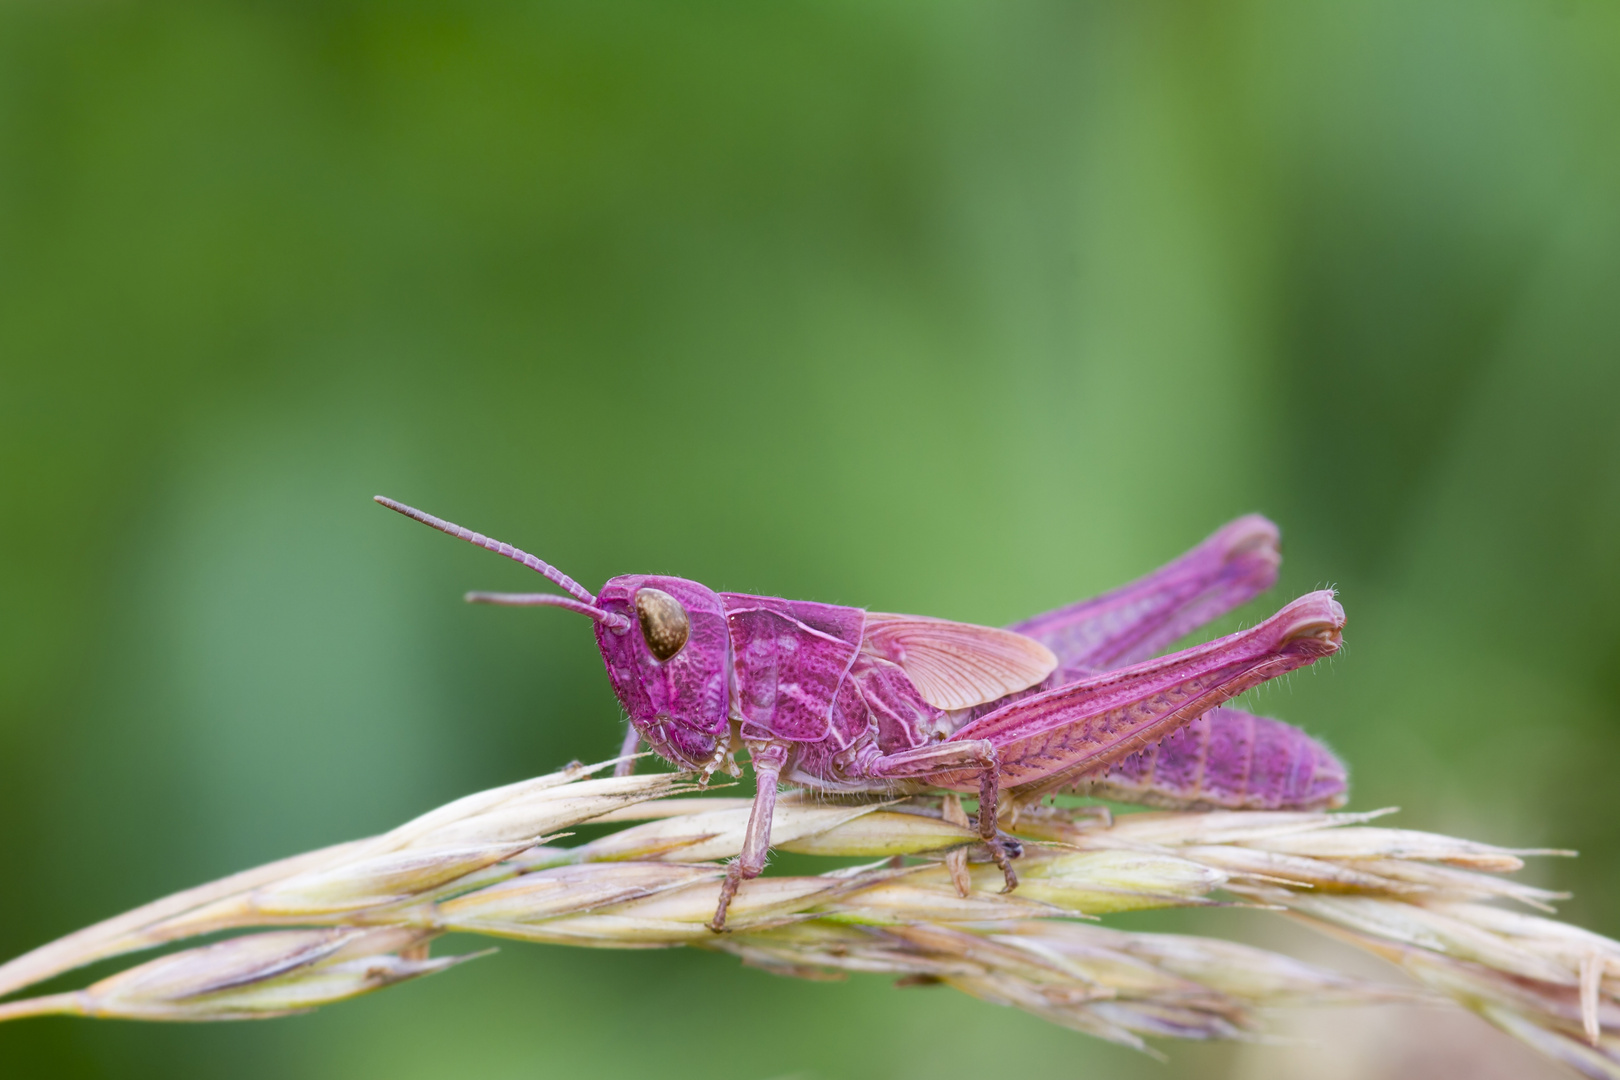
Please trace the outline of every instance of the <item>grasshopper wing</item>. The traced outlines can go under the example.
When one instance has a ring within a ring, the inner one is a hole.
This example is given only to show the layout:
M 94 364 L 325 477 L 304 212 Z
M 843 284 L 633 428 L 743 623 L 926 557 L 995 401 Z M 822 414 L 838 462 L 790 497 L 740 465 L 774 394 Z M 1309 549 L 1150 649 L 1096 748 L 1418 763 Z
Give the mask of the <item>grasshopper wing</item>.
M 1038 641 L 1011 631 L 926 617 L 868 613 L 863 647 L 902 668 L 926 702 L 942 710 L 961 709 L 990 702 L 1040 683 L 1057 668 L 1058 660 L 1051 650 Z

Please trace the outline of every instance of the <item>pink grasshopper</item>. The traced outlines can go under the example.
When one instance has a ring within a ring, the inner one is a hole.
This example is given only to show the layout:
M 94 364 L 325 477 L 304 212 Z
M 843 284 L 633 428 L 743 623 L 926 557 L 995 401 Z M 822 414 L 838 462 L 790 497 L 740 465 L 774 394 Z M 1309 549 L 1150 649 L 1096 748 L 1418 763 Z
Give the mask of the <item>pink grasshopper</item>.
M 537 557 L 381 496 L 376 501 L 420 522 L 523 563 L 571 595 L 468 593 L 470 602 L 560 607 L 589 616 L 614 690 L 630 718 L 624 752 L 632 755 L 642 740 L 673 765 L 708 776 L 718 770 L 740 776 L 734 756 L 739 743 L 748 750 L 757 788 L 742 853 L 729 865 L 712 928 L 720 931 L 737 888 L 764 870 L 779 781 L 836 793 L 946 790 L 978 794 L 978 831 L 1012 890 L 1017 844 L 998 832 L 998 792 L 1003 786 L 1029 792 L 1102 784 L 1188 804 L 1323 805 L 1343 794 L 1343 771 L 1329 753 L 1294 728 L 1218 707 L 1251 687 L 1338 651 L 1345 616 L 1329 590 L 1306 594 L 1254 628 L 1168 656 L 1146 658 L 1201 624 L 1270 586 L 1278 563 L 1275 526 L 1257 515 L 1234 521 L 1177 561 L 1123 589 L 1002 629 L 818 603 L 713 591 L 695 581 L 660 575 L 615 576 L 595 595 Z M 1194 738 L 1170 739 L 1191 724 Z

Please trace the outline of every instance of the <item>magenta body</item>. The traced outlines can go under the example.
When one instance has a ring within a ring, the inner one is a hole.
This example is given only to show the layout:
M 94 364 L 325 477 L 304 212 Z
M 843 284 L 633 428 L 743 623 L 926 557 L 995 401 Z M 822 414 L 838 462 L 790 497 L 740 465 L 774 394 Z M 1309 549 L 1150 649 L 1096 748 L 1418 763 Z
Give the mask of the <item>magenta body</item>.
M 733 753 L 733 734 L 749 741 L 778 740 L 795 744 L 783 779 L 832 791 L 890 790 L 904 785 L 874 773 L 873 763 L 884 756 L 952 739 L 990 739 L 1003 754 L 1001 783 L 1014 789 L 1069 775 L 1064 786 L 1155 805 L 1296 808 L 1336 805 L 1344 798 L 1345 772 L 1330 752 L 1297 728 L 1217 706 L 1242 689 L 1333 651 L 1313 637 L 1303 638 L 1280 651 L 1262 636 L 1249 651 L 1268 662 L 1245 673 L 1252 657 L 1223 640 L 1189 651 L 1175 665 L 1148 662 L 1107 673 L 1064 664 L 1040 685 L 966 710 L 944 711 L 926 702 L 901 667 L 883 656 L 866 633 L 866 612 L 857 608 L 712 591 L 694 581 L 662 576 L 631 575 L 610 580 L 599 593 L 598 604 L 631 620 L 636 590 L 652 586 L 678 598 L 689 614 L 692 629 L 686 646 L 666 662 L 656 660 L 633 624 L 620 629 L 599 621 L 595 632 L 613 687 L 636 729 L 656 753 L 683 767 L 711 773 Z M 1169 725 L 1161 743 L 1130 725 L 1155 676 L 1170 693 L 1194 702 L 1200 692 L 1219 688 L 1211 708 Z M 1155 633 L 1144 632 L 1140 607 L 1127 621 L 1134 651 L 1150 650 L 1164 637 L 1181 632 L 1184 604 L 1167 604 L 1178 616 Z M 1070 689 L 1092 686 L 1103 704 L 1111 688 L 1121 702 L 1076 725 L 1071 719 Z M 1128 654 L 1105 634 L 1079 635 L 1086 648 L 1065 652 L 1094 660 L 1101 644 L 1114 656 Z M 961 771 L 930 777 L 927 786 L 974 791 L 976 777 Z M 1236 593 L 1252 591 L 1259 582 L 1249 567 L 1227 582 Z M 1199 653 L 1222 660 L 1208 670 L 1192 674 Z M 1044 726 L 1037 698 L 1050 698 L 1054 723 Z M 1314 594 L 1303 601 L 1336 609 L 1329 594 Z M 1023 703 L 1015 716 L 998 720 L 1005 705 Z

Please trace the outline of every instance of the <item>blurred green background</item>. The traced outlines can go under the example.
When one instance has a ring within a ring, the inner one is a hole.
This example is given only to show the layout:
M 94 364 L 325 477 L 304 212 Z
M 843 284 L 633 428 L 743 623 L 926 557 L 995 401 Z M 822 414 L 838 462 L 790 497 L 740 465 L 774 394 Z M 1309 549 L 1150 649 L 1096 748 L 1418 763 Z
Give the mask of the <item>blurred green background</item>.
M 592 587 L 616 572 L 676 572 L 721 587 L 1003 624 L 1145 573 L 1236 514 L 1260 509 L 1284 526 L 1287 560 L 1279 589 L 1218 627 L 1253 621 L 1299 591 L 1336 583 L 1350 617 L 1345 654 L 1249 701 L 1328 740 L 1352 765 L 1355 807 L 1401 804 L 1400 824 L 1583 851 L 1531 876 L 1578 893 L 1566 916 L 1620 934 L 1620 201 L 1620 12 L 1604 0 L 1119 3 L 7 4 L 0 6 L 0 763 L 0 957 L 160 895 L 277 856 L 383 829 L 453 796 L 616 751 L 620 716 L 582 620 L 556 613 L 465 607 L 463 589 L 533 587 L 522 569 L 410 525 L 369 502 L 381 491 L 534 550 Z M 1170 1043 L 1170 1067 L 951 993 L 791 983 L 699 953 L 600 953 L 507 945 L 496 958 L 301 1019 L 185 1028 L 46 1019 L 0 1026 L 0 1072 L 14 1076 L 287 1077 L 1242 1075 L 1255 1055 Z

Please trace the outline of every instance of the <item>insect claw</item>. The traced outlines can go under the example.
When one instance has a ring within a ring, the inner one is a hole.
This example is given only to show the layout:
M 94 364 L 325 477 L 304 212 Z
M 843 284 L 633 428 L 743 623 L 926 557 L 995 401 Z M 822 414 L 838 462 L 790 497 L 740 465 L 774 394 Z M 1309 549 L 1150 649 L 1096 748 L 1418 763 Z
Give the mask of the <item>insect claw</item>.
M 1014 891 L 1018 884 L 1018 877 L 1010 862 L 1010 858 L 1016 858 L 1022 854 L 1022 846 L 1015 841 L 997 839 L 989 842 L 987 845 L 996 864 L 1002 870 L 1004 877 L 1004 885 L 1000 892 L 1004 894 Z

